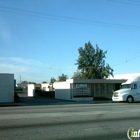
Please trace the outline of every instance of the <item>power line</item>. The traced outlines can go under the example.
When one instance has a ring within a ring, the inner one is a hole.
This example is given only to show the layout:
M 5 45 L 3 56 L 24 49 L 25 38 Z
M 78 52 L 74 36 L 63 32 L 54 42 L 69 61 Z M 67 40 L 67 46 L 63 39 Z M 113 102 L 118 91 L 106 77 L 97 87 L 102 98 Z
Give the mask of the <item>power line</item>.
M 28 10 L 16 8 L 9 7 L 3 6 L 0 5 L 0 11 L 8 12 L 12 13 L 21 14 L 28 16 L 30 16 L 44 18 L 55 20 L 65 21 L 70 22 L 74 22 L 87 24 L 100 26 L 109 27 L 118 28 L 129 29 L 140 30 L 140 26 L 128 25 L 121 24 L 117 24 L 105 22 L 103 22 L 92 20 L 79 18 L 69 17 L 58 15 L 56 15 L 44 13 Z
M 117 66 L 122 64 L 127 63 L 140 57 L 140 55 L 138 55 L 138 56 L 125 61 L 121 62 L 117 64 L 111 65 L 113 66 Z

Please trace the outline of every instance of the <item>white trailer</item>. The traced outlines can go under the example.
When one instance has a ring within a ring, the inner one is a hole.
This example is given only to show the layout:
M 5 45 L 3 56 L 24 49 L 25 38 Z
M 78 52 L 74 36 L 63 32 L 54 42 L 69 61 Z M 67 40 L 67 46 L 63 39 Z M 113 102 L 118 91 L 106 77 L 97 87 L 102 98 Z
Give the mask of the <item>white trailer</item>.
M 113 92 L 112 100 L 116 102 L 125 101 L 129 102 L 130 103 L 136 101 L 140 101 L 140 76 L 135 76 L 131 78 L 126 81 L 126 82 L 121 84 L 121 89 Z

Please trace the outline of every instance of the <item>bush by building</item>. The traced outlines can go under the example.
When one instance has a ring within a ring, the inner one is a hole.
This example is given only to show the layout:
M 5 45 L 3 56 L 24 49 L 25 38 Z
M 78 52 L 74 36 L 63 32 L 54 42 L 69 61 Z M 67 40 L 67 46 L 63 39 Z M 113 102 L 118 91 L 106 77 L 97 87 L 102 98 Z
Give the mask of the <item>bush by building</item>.
M 37 96 L 48 97 L 54 98 L 55 94 L 55 91 L 43 91 L 39 89 L 35 89 L 35 92 Z

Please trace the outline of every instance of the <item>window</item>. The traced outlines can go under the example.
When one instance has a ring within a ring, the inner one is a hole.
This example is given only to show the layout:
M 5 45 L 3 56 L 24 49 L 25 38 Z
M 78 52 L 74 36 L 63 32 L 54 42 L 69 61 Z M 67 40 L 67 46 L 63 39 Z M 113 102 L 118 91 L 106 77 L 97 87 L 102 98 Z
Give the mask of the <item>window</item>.
M 113 86 L 105 83 L 103 84 L 96 84 L 95 91 L 96 94 L 108 94 L 109 92 L 109 87 L 111 86 Z M 112 88 L 111 87 L 111 89 L 112 89 Z
M 101 84 L 96 84 L 95 92 L 98 94 L 102 93 L 101 92 Z
M 83 96 L 87 97 L 85 96 L 91 96 L 91 89 L 90 84 L 74 84 L 72 92 L 73 92 L 73 96 L 76 97 L 83 97 L 81 96 L 85 97 Z
M 137 89 L 137 84 L 134 84 L 133 87 L 133 89 Z
M 121 85 L 121 89 L 131 88 L 131 84 L 123 84 L 125 85 Z

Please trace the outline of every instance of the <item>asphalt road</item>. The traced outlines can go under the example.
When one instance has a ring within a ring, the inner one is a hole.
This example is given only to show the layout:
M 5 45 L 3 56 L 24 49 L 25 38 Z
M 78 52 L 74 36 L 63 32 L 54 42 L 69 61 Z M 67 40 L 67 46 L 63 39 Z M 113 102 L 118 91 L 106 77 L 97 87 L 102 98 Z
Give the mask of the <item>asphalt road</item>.
M 131 104 L 125 103 L 106 103 L 104 104 L 82 104 L 60 105 L 55 105 L 33 106 L 28 106 L 6 107 L 0 107 L 0 140 L 127 140 L 127 131 L 130 127 L 134 127 L 136 130 L 140 129 L 140 103 L 135 103 Z

